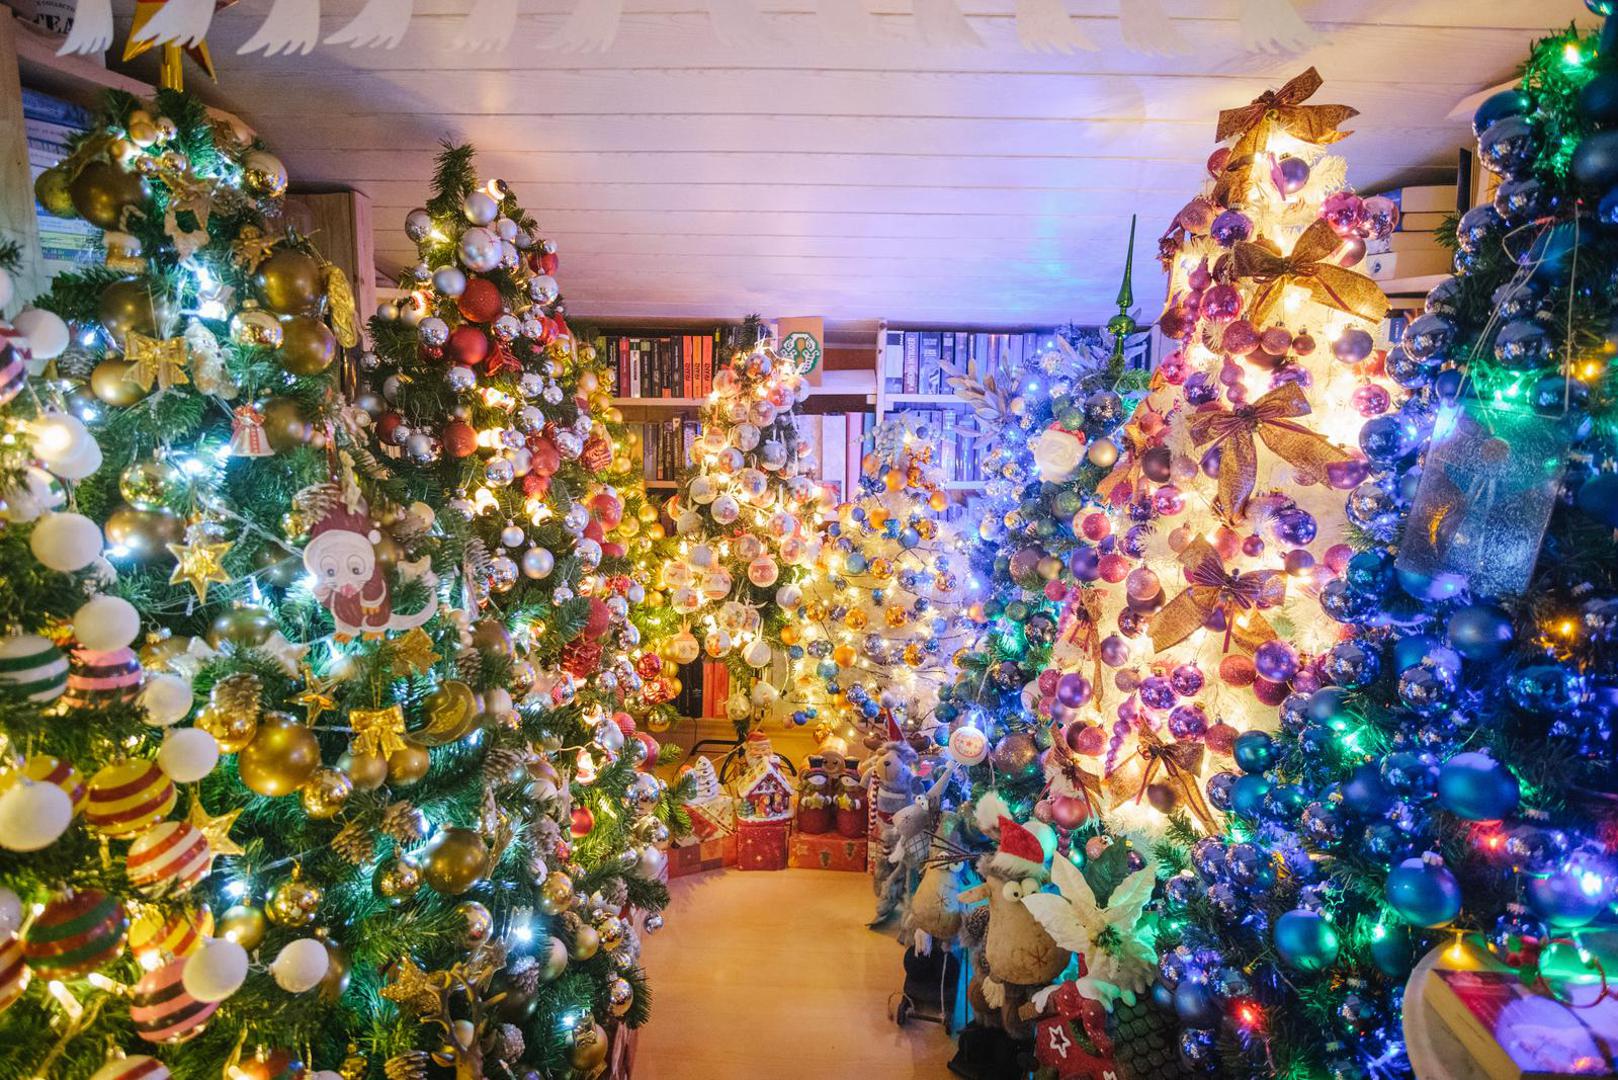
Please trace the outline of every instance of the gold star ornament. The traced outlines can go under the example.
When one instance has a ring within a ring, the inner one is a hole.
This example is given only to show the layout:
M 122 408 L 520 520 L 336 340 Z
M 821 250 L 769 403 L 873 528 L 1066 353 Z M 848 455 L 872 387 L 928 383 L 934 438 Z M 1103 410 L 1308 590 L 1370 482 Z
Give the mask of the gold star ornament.
M 230 831 L 242 811 L 240 807 L 218 816 L 209 815 L 199 797 L 194 797 L 187 816 L 187 823 L 202 832 L 214 856 L 242 856 L 246 851 L 230 837 Z
M 335 709 L 337 702 L 330 692 L 336 683 L 335 680 L 321 680 L 315 674 L 311 666 L 306 663 L 301 666 L 305 687 L 304 691 L 294 698 L 295 703 L 306 708 L 306 723 L 312 725 L 327 711 Z
M 169 580 L 169 584 L 189 583 L 196 592 L 199 602 L 206 603 L 209 583 L 229 583 L 232 577 L 222 569 L 221 561 L 233 544 L 229 541 L 214 543 L 195 541 L 182 544 L 169 543 L 166 547 L 178 560 Z

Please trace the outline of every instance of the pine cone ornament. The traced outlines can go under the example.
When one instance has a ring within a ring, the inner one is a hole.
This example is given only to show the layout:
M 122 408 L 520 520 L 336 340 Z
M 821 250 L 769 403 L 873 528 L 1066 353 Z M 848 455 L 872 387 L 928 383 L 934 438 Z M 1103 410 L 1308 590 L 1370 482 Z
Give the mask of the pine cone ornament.
M 262 682 L 256 674 L 249 672 L 237 672 L 226 677 L 215 684 L 210 694 L 209 707 L 225 714 L 238 715 L 250 715 L 256 720 L 261 712 Z
M 483 667 L 483 660 L 482 653 L 475 648 L 466 648 L 458 651 L 455 658 L 455 665 L 458 679 L 470 685 L 476 686 L 482 681 Z
M 383 833 L 401 844 L 417 843 L 425 837 L 428 823 L 423 812 L 408 801 L 400 800 L 389 805 L 383 812 L 380 828 Z
M 481 772 L 485 782 L 491 785 L 505 784 L 513 774 L 523 766 L 526 756 L 523 751 L 509 747 L 498 747 L 489 751 L 481 766 Z
M 520 1058 L 525 1048 L 525 1041 L 519 1028 L 512 1024 L 506 1023 L 499 1026 L 490 1055 L 502 1062 L 514 1062 Z
M 534 994 L 541 983 L 541 968 L 533 956 L 518 956 L 509 963 L 505 971 L 505 975 L 515 989 L 524 994 Z
M 621 878 L 611 878 L 602 889 L 603 898 L 608 906 L 614 908 L 621 908 L 628 903 L 628 890 L 627 883 Z
M 386 1060 L 384 1070 L 387 1080 L 428 1080 L 431 1056 L 425 1051 L 409 1051 Z
M 563 648 L 560 660 L 561 668 L 576 678 L 585 679 L 599 667 L 604 648 L 600 641 L 591 641 L 581 636 L 572 640 Z
M 340 486 L 334 483 L 322 483 L 305 487 L 292 496 L 292 512 L 308 522 L 318 522 L 342 502 L 342 492 Z
M 341 858 L 353 865 L 358 866 L 367 862 L 375 855 L 375 839 L 369 827 L 363 826 L 356 822 L 350 822 L 342 827 L 331 842 L 332 849 Z

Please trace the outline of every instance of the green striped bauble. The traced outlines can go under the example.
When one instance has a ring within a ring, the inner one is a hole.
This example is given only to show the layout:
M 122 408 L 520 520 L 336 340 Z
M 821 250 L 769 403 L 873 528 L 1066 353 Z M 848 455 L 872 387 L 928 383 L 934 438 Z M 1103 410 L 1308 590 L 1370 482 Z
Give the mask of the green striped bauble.
M 10 686 L 25 693 L 31 701 L 48 702 L 59 698 L 66 689 L 69 663 L 66 654 L 47 638 L 31 634 L 15 634 L 0 637 L 0 685 Z
M 87 889 L 61 893 L 52 898 L 24 935 L 23 951 L 31 970 L 42 978 L 67 979 L 87 974 L 117 958 L 124 947 L 128 925 L 127 916 L 122 902 L 99 890 Z

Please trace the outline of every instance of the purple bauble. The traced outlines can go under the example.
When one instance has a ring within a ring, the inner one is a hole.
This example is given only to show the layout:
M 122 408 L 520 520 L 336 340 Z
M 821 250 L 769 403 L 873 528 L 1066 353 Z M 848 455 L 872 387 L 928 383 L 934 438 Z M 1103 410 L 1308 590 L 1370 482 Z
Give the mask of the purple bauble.
M 1365 199 L 1363 203 L 1364 218 L 1362 225 L 1369 238 L 1381 239 L 1390 235 L 1397 226 L 1400 219 L 1400 210 L 1398 204 L 1386 196 L 1377 195 Z
M 1284 357 L 1289 350 L 1292 344 L 1292 334 L 1286 328 L 1279 326 L 1273 326 L 1263 331 L 1260 337 L 1260 345 L 1264 352 L 1276 357 Z
M 1203 259 L 1197 266 L 1192 269 L 1188 275 L 1187 282 L 1190 289 L 1199 294 L 1206 290 L 1214 282 L 1207 259 Z
M 1266 545 L 1262 537 L 1257 534 L 1252 534 L 1242 539 L 1241 550 L 1244 555 L 1251 558 L 1256 558 L 1262 555 L 1265 549 Z
M 1169 679 L 1154 675 L 1142 680 L 1139 689 L 1140 700 L 1147 707 L 1159 711 L 1173 708 L 1177 701 L 1178 696 L 1174 690 Z
M 1309 512 L 1300 508 L 1293 507 L 1279 511 L 1272 520 L 1272 531 L 1278 542 L 1291 547 L 1303 547 L 1311 543 L 1317 534 L 1317 526 L 1314 516 Z
M 1379 384 L 1369 383 L 1357 386 L 1352 396 L 1352 403 L 1361 416 L 1368 418 L 1383 414 L 1391 408 L 1391 397 L 1387 390 Z
M 1218 396 L 1218 389 L 1206 372 L 1198 371 L 1188 376 L 1184 383 L 1183 392 L 1186 401 L 1195 408 L 1215 401 Z
M 1121 553 L 1134 558 L 1139 558 L 1143 557 L 1152 534 L 1152 527 L 1148 524 L 1137 524 L 1131 526 L 1118 541 L 1117 546 Z
M 1227 354 L 1244 355 L 1252 352 L 1261 345 L 1261 337 L 1250 321 L 1246 319 L 1237 319 L 1230 322 L 1225 329 L 1219 346 Z
M 1358 230 L 1365 218 L 1365 207 L 1362 199 L 1350 191 L 1345 190 L 1329 195 L 1322 205 L 1321 215 L 1338 235 L 1348 238 Z
M 1091 699 L 1093 691 L 1091 683 L 1083 676 L 1073 671 L 1063 675 L 1057 683 L 1056 698 L 1063 705 L 1070 708 L 1079 708 Z
M 1240 294 L 1234 286 L 1227 284 L 1217 284 L 1210 287 L 1203 295 L 1201 305 L 1201 313 L 1203 317 L 1216 322 L 1226 323 L 1236 318 L 1241 313 L 1242 303 Z
M 1298 671 L 1298 656 L 1290 644 L 1279 640 L 1269 640 L 1260 645 L 1254 653 L 1254 667 L 1261 676 L 1273 682 L 1284 683 L 1291 679 Z
M 1285 557 L 1285 568 L 1287 573 L 1294 576 L 1301 575 L 1315 566 L 1315 558 L 1309 551 L 1300 548 L 1288 552 Z
M 1195 664 L 1187 663 L 1175 667 L 1169 676 L 1171 684 L 1179 696 L 1190 697 L 1198 694 L 1205 684 L 1205 676 Z
M 1341 362 L 1353 364 L 1362 362 L 1370 356 L 1374 348 L 1374 340 L 1371 334 L 1361 328 L 1349 328 L 1333 344 L 1332 349 L 1334 357 Z
M 1117 668 L 1128 662 L 1130 650 L 1128 642 L 1124 639 L 1116 635 L 1110 635 L 1101 642 L 1100 649 L 1101 660 L 1110 667 Z
M 1343 240 L 1333 257 L 1337 264 L 1346 267 L 1352 267 L 1358 265 L 1367 255 L 1367 242 L 1356 235 Z
M 1221 455 L 1220 447 L 1216 444 L 1205 451 L 1200 460 L 1199 464 L 1203 474 L 1211 478 L 1217 477 L 1220 469 Z
M 1170 484 L 1165 484 L 1152 494 L 1152 507 L 1158 515 L 1168 517 L 1177 515 L 1183 512 L 1185 508 L 1185 499 L 1183 494 L 1177 486 Z
M 1356 459 L 1330 463 L 1327 467 L 1327 480 L 1331 487 L 1337 490 L 1350 490 L 1364 481 L 1370 474 L 1370 466 L 1368 462 Z
M 1171 734 L 1177 739 L 1200 738 L 1209 728 L 1207 717 L 1200 705 L 1192 703 L 1177 706 L 1171 712 L 1168 719 L 1168 726 Z
M 1073 549 L 1069 556 L 1069 569 L 1077 580 L 1084 582 L 1095 581 L 1099 576 L 1099 555 L 1095 548 L 1084 544 Z
M 1236 243 L 1248 240 L 1251 236 L 1253 227 L 1250 219 L 1243 213 L 1237 210 L 1226 210 L 1214 218 L 1210 226 L 1210 236 L 1217 243 L 1224 247 L 1233 247 Z
M 1306 161 L 1300 158 L 1288 156 L 1278 160 L 1272 171 L 1272 179 L 1277 189 L 1284 195 L 1290 196 L 1302 190 L 1308 182 L 1310 175 L 1310 169 Z

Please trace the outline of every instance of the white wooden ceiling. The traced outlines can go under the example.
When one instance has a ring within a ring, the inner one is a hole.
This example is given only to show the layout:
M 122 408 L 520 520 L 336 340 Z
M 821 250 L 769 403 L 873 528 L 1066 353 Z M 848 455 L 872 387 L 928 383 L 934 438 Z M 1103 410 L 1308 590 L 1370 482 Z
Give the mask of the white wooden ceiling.
M 353 185 L 373 200 L 379 267 L 391 274 L 414 259 L 400 222 L 423 199 L 439 141 L 469 139 L 479 147 L 482 175 L 504 177 L 561 247 L 561 280 L 574 314 L 717 317 L 747 312 L 1007 324 L 1104 318 L 1116 291 L 1130 213 L 1142 218 L 1134 271 L 1142 315 L 1154 316 L 1162 295 L 1154 239 L 1201 182 L 1219 108 L 1240 105 L 1313 63 L 1327 82 L 1315 101 L 1348 103 L 1362 111 L 1342 149 L 1357 187 L 1448 179 L 1468 126 L 1445 118 L 1461 97 L 1510 76 L 1537 33 L 1590 17 L 1580 0 L 1296 0 L 1324 43 L 1298 56 L 1243 52 L 1236 22 L 1238 0 L 1163 0 L 1195 51 L 1182 57 L 1143 56 L 1122 46 L 1114 0 L 1067 0 L 1068 8 L 1101 51 L 1049 56 L 1018 49 L 1010 0 L 962 0 L 985 49 L 943 51 L 917 43 L 908 0 L 868 0 L 883 39 L 879 46 L 825 45 L 817 35 L 812 0 L 761 0 L 778 44 L 743 50 L 718 43 L 703 4 L 692 0 L 627 0 L 617 43 L 603 54 L 547 49 L 573 0 L 522 0 L 514 42 L 502 53 L 465 54 L 452 48 L 457 24 L 472 0 L 416 0 L 414 22 L 396 51 L 324 46 L 304 57 L 235 56 L 270 4 L 245 0 L 217 15 L 210 35 L 222 84 L 190 84 L 250 121 L 287 163 L 296 184 Z M 361 0 L 325 0 L 322 25 L 328 33 L 349 20 Z

